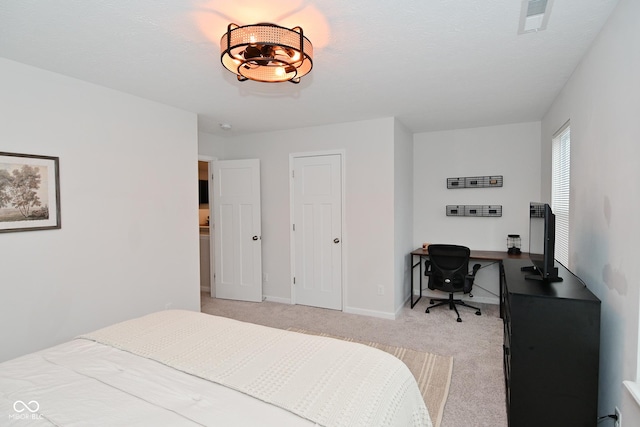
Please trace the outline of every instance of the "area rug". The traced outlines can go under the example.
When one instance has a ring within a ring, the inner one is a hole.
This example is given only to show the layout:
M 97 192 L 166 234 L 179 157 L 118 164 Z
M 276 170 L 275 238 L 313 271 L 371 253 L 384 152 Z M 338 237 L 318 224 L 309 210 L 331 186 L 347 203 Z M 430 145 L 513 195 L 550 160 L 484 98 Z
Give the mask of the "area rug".
M 291 331 L 334 338 L 364 344 L 384 351 L 393 355 L 405 363 L 415 377 L 429 413 L 434 427 L 439 427 L 441 422 L 452 376 L 453 362 L 453 357 L 437 355 L 379 343 L 355 340 L 351 338 L 335 336 L 323 333 L 318 333 L 296 328 L 287 328 Z

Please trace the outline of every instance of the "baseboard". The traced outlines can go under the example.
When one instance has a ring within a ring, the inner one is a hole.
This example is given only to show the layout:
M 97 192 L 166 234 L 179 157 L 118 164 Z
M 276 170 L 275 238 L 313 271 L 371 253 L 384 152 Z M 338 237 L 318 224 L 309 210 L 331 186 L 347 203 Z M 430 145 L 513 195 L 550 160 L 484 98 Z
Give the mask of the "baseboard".
M 208 287 L 201 286 L 200 289 L 201 292 L 210 292 L 210 288 Z
M 263 295 L 263 300 L 266 301 L 281 303 L 286 304 L 292 304 L 291 299 L 289 298 L 276 297 L 274 296 Z
M 395 313 L 384 312 L 372 310 L 356 308 L 352 307 L 345 307 L 342 312 L 348 313 L 368 316 L 386 319 L 391 320 L 395 320 L 397 316 Z
M 410 292 L 400 306 L 396 308 L 395 317 L 396 318 L 398 318 L 400 315 L 401 310 L 403 310 L 405 306 L 410 299 L 411 297 Z
M 372 310 L 363 309 L 351 307 L 345 307 L 342 311 L 345 313 L 355 314 L 381 318 L 390 320 L 394 320 L 397 318 L 397 314 Z M 291 298 L 286 298 L 264 295 L 263 296 L 263 300 L 266 301 L 281 303 L 286 304 L 292 304 Z
M 454 299 L 461 299 L 469 303 L 478 303 L 499 305 L 499 297 L 495 296 L 482 296 L 476 295 L 470 298 L 468 294 L 460 295 L 462 294 L 454 294 Z M 427 289 L 422 292 L 422 297 L 427 299 L 431 298 L 449 298 L 447 293 L 432 291 Z M 418 296 L 417 292 L 414 296 Z
M 479 303 L 486 304 L 499 305 L 499 299 L 496 297 L 485 297 L 475 296 L 472 298 L 461 298 L 465 301 L 469 303 Z

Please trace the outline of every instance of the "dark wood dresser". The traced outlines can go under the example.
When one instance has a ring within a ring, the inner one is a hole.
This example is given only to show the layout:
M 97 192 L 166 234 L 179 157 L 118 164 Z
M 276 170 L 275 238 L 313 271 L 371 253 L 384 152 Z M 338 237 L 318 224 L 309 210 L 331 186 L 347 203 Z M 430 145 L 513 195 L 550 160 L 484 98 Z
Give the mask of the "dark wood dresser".
M 525 272 L 520 271 L 521 267 L 531 265 L 529 260 L 504 260 L 504 270 L 501 276 L 501 301 L 504 324 L 504 369 L 506 384 L 507 415 L 510 427 L 571 426 L 581 427 L 596 426 L 597 422 L 600 327 L 600 301 L 585 285 L 582 281 L 562 266 L 556 263 L 562 282 L 546 283 L 525 279 Z

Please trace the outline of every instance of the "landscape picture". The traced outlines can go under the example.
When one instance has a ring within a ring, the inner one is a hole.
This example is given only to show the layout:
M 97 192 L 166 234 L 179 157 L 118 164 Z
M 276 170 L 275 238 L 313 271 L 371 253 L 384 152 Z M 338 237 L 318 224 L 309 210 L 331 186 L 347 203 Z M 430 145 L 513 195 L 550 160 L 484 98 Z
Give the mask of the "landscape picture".
M 42 229 L 60 228 L 59 184 L 58 157 L 52 157 L 0 152 L 0 232 L 37 230 Z

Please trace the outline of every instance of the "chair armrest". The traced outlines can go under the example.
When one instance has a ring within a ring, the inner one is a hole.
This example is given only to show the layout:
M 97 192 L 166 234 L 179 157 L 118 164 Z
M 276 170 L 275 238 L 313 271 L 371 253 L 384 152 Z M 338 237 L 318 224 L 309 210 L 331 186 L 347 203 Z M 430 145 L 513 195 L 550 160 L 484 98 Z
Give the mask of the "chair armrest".
M 473 267 L 471 275 L 474 276 L 476 275 L 477 271 L 481 268 L 481 264 L 475 264 Z
M 472 272 L 468 273 L 465 277 L 467 280 L 471 280 L 473 281 L 477 272 L 481 267 L 481 265 L 479 264 L 475 264 L 473 267 Z
M 473 267 L 472 272 L 465 276 L 465 280 L 464 293 L 470 293 L 472 289 L 477 271 L 481 268 L 481 264 L 475 264 Z
M 431 276 L 431 263 L 429 260 L 425 260 L 425 268 L 424 275 L 427 276 Z

